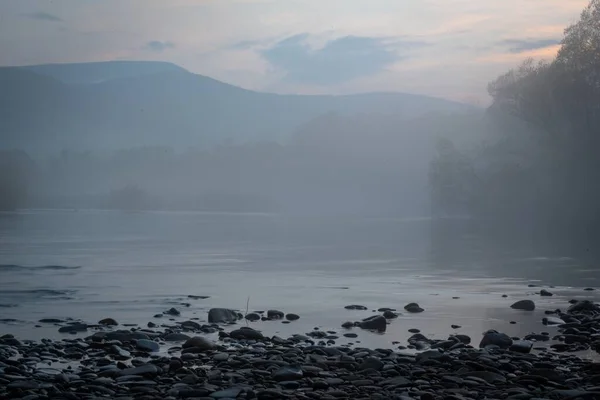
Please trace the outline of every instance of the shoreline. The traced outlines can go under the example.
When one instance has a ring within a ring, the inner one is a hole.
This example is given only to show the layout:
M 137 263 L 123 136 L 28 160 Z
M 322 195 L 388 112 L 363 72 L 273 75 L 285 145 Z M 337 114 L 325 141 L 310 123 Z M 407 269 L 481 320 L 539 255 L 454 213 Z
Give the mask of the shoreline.
M 346 398 L 459 400 L 472 398 L 521 399 L 600 399 L 600 363 L 577 357 L 573 352 L 584 350 L 600 352 L 600 305 L 588 300 L 574 301 L 565 304 L 564 310 L 546 311 L 546 324 L 558 326 L 557 343 L 548 346 L 542 345 L 552 339 L 548 332 L 532 333 L 521 338 L 507 336 L 500 332 L 488 331 L 481 337 L 472 337 L 462 334 L 450 334 L 447 339 L 430 339 L 415 329 L 407 343 L 396 343 L 396 349 L 366 348 L 359 343 L 361 331 L 381 331 L 396 318 L 397 311 L 381 308 L 375 316 L 357 321 L 348 321 L 337 329 L 328 332 L 318 329 L 284 338 L 277 336 L 269 337 L 246 325 L 239 312 L 225 309 L 210 309 L 207 324 L 191 321 L 170 321 L 157 319 L 144 328 L 119 324 L 110 318 L 91 324 L 75 321 L 45 320 L 46 324 L 57 324 L 66 337 L 60 340 L 22 341 L 11 335 L 0 336 L 0 398 L 54 399 L 129 398 L 151 399 L 210 398 L 273 399 L 342 399 Z M 292 324 L 301 316 L 271 310 L 246 315 L 249 320 L 263 319 Z M 178 309 L 168 309 L 163 313 L 165 317 L 178 316 Z M 420 312 L 418 305 L 409 305 L 402 312 Z M 85 333 L 87 337 L 70 337 L 71 332 Z M 342 338 L 352 342 L 340 344 Z

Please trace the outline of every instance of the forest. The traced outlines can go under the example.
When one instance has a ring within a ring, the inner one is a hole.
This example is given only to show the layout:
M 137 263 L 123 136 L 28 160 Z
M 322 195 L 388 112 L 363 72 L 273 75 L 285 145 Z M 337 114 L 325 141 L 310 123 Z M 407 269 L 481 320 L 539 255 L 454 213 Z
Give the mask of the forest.
M 446 138 L 440 138 L 436 145 L 436 155 L 431 164 L 429 177 L 434 212 L 439 215 L 462 213 L 469 215 L 487 230 L 509 232 L 527 231 L 542 235 L 559 234 L 576 237 L 597 238 L 600 233 L 600 181 L 596 178 L 600 167 L 598 152 L 600 148 L 600 0 L 593 0 L 582 13 L 580 19 L 566 29 L 557 56 L 551 61 L 528 60 L 491 82 L 487 88 L 494 102 L 486 111 L 490 118 L 506 120 L 506 116 L 513 116 L 527 125 L 527 130 L 503 129 L 494 139 L 486 138 L 467 151 Z

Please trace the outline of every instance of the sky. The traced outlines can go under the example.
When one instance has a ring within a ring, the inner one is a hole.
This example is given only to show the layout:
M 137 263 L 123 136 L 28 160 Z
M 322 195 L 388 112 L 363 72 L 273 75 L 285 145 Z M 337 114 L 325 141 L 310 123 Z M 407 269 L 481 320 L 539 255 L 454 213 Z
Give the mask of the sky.
M 548 59 L 556 55 L 564 28 L 576 21 L 589 0 L 72 0 L 0 0 L 0 66 L 120 60 L 155 60 L 172 62 L 196 73 L 249 89 L 279 93 L 322 94 L 342 94 L 381 91 L 393 91 L 423 94 L 483 105 L 490 100 L 485 90 L 488 82 L 527 58 Z

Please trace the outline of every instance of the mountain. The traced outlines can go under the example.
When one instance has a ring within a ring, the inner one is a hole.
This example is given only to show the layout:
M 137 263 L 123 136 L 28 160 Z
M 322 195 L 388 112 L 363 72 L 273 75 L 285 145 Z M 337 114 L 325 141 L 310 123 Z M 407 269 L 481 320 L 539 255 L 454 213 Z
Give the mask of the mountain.
M 285 142 L 304 124 L 324 114 L 335 113 L 343 115 L 361 113 L 392 114 L 401 118 L 421 116 L 431 113 L 452 113 L 473 110 L 471 106 L 432 97 L 400 93 L 376 93 L 341 96 L 301 95 L 280 95 L 247 90 L 203 76 L 191 73 L 173 64 L 158 62 L 104 62 L 98 63 L 42 65 L 0 68 L 0 148 L 21 148 L 32 151 L 58 151 L 64 148 L 80 149 L 129 147 L 143 145 L 168 145 L 176 148 L 209 147 L 228 141 L 238 142 L 273 141 Z

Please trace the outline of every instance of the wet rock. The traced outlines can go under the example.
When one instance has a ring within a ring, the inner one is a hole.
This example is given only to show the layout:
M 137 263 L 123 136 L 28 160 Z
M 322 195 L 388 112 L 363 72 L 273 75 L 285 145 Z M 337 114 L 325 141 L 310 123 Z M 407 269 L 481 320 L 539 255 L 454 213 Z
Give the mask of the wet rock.
M 555 317 L 545 317 L 542 319 L 542 323 L 545 325 L 561 325 L 565 323 L 561 318 Z
M 73 323 L 75 324 L 70 324 L 59 328 L 58 332 L 63 333 L 71 333 L 82 332 L 87 331 L 88 327 L 88 325 L 87 324 L 79 323 Z
M 552 293 L 545 289 L 542 289 L 540 292 L 540 296 L 547 297 L 553 296 L 553 293 Z
M 393 311 L 387 310 L 383 312 L 383 317 L 387 319 L 394 319 L 398 317 L 399 315 Z
M 348 305 L 343 308 L 350 310 L 367 310 L 369 309 L 365 306 L 361 305 Z
M 168 310 L 164 312 L 164 314 L 174 316 L 179 316 L 181 314 L 180 311 L 173 307 Z
M 188 298 L 196 300 L 206 299 L 210 298 L 210 296 L 196 295 L 188 295 Z
M 255 313 L 250 313 L 245 316 L 246 321 L 247 320 L 252 321 L 252 322 L 257 321 L 261 319 L 261 317 L 259 314 Z
M 484 348 L 491 345 L 493 346 L 497 346 L 503 349 L 507 349 L 513 344 L 513 340 L 507 335 L 493 330 L 489 330 L 489 331 L 485 333 L 480 343 L 479 347 Z
M 287 313 L 285 317 L 288 321 L 295 321 L 301 318 L 300 317 L 300 316 L 296 314 L 291 313 Z
M 119 371 L 118 376 L 125 376 L 134 375 L 152 377 L 156 376 L 159 372 L 158 368 L 152 364 L 144 364 L 137 367 L 123 369 L 123 370 Z
M 532 311 L 535 310 L 535 303 L 531 300 L 525 299 L 527 300 L 521 300 L 516 302 L 511 305 L 511 308 L 518 310 L 528 311 Z
M 372 369 L 376 371 L 379 371 L 383 368 L 384 364 L 380 359 L 373 357 L 368 357 L 364 359 L 364 361 L 358 366 L 358 370 L 361 371 L 369 369 Z
M 264 339 L 264 337 L 262 333 L 258 331 L 248 327 L 243 327 L 241 328 L 230 332 L 230 337 L 236 339 L 256 340 L 260 340 Z
M 516 340 L 518 341 L 513 341 L 512 345 L 510 345 L 509 350 L 512 351 L 522 353 L 530 353 L 531 350 L 533 346 L 533 342 L 532 342 L 528 340 Z
M 191 338 L 187 335 L 182 333 L 169 333 L 163 337 L 163 341 L 164 340 L 168 342 L 185 341 Z
M 282 311 L 276 310 L 268 310 L 267 313 L 267 318 L 271 320 L 283 319 L 285 315 Z
M 188 339 L 182 346 L 183 349 L 194 348 L 203 351 L 213 350 L 215 348 L 215 344 L 211 341 L 203 337 L 198 336 Z
M 230 309 L 220 308 L 213 308 L 209 310 L 208 317 L 208 323 L 226 323 L 235 322 L 244 317 L 239 313 L 235 311 Z
M 404 309 L 408 312 L 413 313 L 420 313 L 424 311 L 424 309 L 420 307 L 417 303 L 410 303 L 405 306 L 404 305 Z
M 283 381 L 292 381 L 302 379 L 304 375 L 302 369 L 296 366 L 285 366 L 278 369 L 273 372 L 272 377 L 275 380 L 280 382 Z
M 344 322 L 341 326 L 346 329 L 349 329 L 354 327 L 356 325 L 353 322 L 347 321 L 345 322 Z
M 159 344 L 151 340 L 144 339 L 140 339 L 136 341 L 136 348 L 143 351 L 150 352 L 155 352 L 159 351 L 160 347 Z
M 104 318 L 98 322 L 99 325 L 112 326 L 117 326 L 118 324 L 118 322 L 112 318 Z
M 61 323 L 65 322 L 65 321 L 61 319 L 51 318 L 45 318 L 38 321 L 41 323 Z
M 372 330 L 376 330 L 382 332 L 386 330 L 387 326 L 387 322 L 384 316 L 377 315 L 375 316 L 369 317 L 361 321 L 359 325 L 362 329 Z

